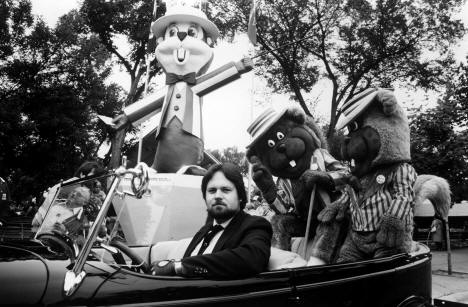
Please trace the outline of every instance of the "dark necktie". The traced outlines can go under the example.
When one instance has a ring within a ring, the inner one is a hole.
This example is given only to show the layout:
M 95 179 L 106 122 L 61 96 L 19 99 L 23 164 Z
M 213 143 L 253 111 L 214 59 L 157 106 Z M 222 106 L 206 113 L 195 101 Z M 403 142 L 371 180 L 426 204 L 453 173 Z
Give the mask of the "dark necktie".
M 166 73 L 166 84 L 168 85 L 173 84 L 177 82 L 182 81 L 186 82 L 191 85 L 194 85 L 196 82 L 196 74 L 194 73 L 189 73 L 185 75 L 179 75 L 172 73 Z
M 224 229 L 222 225 L 216 224 L 218 225 L 212 225 L 207 233 L 205 234 L 202 245 L 201 246 L 199 251 L 198 251 L 197 255 L 202 255 L 208 246 L 210 242 L 217 233 Z

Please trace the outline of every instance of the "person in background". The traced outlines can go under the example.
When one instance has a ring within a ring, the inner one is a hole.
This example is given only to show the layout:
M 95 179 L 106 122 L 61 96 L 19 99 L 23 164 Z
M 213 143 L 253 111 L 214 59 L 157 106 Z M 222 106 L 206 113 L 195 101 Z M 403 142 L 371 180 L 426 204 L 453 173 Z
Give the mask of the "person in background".
M 432 238 L 432 241 L 436 250 L 444 250 L 445 248 L 444 235 L 444 231 L 445 229 L 443 223 L 442 218 L 436 214 L 432 222 L 431 226 L 431 230 L 430 230 Z
M 246 212 L 251 215 L 264 217 L 266 219 L 270 222 L 273 217 L 275 213 L 266 200 L 264 200 L 259 190 L 255 190 L 257 191 L 254 191 L 253 196 L 251 199 L 251 204 L 250 208 L 246 208 Z
M 42 223 L 45 216 L 51 205 L 57 191 L 61 185 L 60 183 L 55 185 L 48 190 L 44 201 L 37 211 L 32 221 L 32 232 L 37 232 Z M 76 179 L 94 175 L 101 175 L 106 172 L 105 168 L 99 163 L 95 161 L 86 161 L 75 171 L 74 176 L 63 183 L 69 182 Z M 57 197 L 65 198 L 66 199 L 71 191 L 64 189 L 64 191 L 60 191 L 60 193 Z M 96 205 L 94 207 L 98 207 L 100 202 L 95 201 Z M 92 187 L 94 183 L 99 181 L 95 180 L 88 188 Z M 89 211 L 96 212 L 96 208 L 92 210 L 87 210 Z
M 185 251 L 184 258 L 180 260 L 170 260 L 156 261 L 152 263 L 152 275 L 175 275 L 189 277 L 204 277 L 220 279 L 251 276 L 266 270 L 270 255 L 272 231 L 270 223 L 263 218 L 250 215 L 244 212 L 247 198 L 242 176 L 238 167 L 231 163 L 212 165 L 203 178 L 201 187 L 203 198 L 205 199 L 208 216 L 207 222 L 195 235 Z

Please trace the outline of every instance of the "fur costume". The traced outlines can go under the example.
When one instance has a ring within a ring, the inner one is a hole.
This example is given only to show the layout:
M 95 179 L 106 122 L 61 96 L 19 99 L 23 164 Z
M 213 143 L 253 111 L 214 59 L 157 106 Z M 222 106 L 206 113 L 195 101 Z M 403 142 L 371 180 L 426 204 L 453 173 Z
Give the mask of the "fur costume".
M 344 159 L 351 161 L 351 171 L 359 180 L 361 188 L 358 192 L 351 189 L 338 201 L 344 206 L 350 205 L 351 217 L 351 229 L 339 254 L 338 262 L 349 262 L 387 256 L 402 252 L 409 252 L 411 248 L 414 200 L 413 188 L 416 178 L 416 172 L 410 164 L 410 132 L 407 117 L 391 91 L 370 89 L 344 105 L 342 109 L 343 115 L 337 123 L 337 129 L 347 127 L 349 134 L 344 140 L 341 147 L 342 154 Z
M 161 112 L 160 124 L 156 133 L 157 149 L 152 167 L 159 172 L 168 173 L 175 173 L 184 166 L 193 165 L 198 165 L 202 162 L 203 156 L 202 97 L 220 87 L 236 79 L 253 68 L 253 62 L 249 57 L 237 62 L 231 62 L 205 75 L 213 59 L 213 44 L 219 35 L 219 30 L 206 16 L 202 11 L 188 6 L 177 6 L 167 10 L 166 15 L 153 22 L 151 28 L 158 41 L 156 49 L 156 58 L 166 74 L 166 81 L 167 89 L 150 95 L 125 108 L 123 114 L 112 120 L 115 124 L 114 128 L 118 129 L 130 123 L 137 125 L 151 116 Z
M 448 221 L 449 210 L 451 205 L 451 192 L 449 183 L 444 178 L 433 175 L 424 174 L 417 177 L 416 182 L 414 186 L 415 198 L 415 205 L 417 206 L 422 204 L 426 199 L 430 201 L 434 208 L 435 214 L 435 218 L 441 220 Z
M 424 202 L 428 200 L 434 208 L 434 219 L 431 225 L 432 240 L 436 247 L 440 249 L 444 249 L 444 245 L 447 244 L 446 237 L 446 229 L 448 227 L 448 218 L 451 205 L 451 191 L 449 183 L 444 178 L 433 175 L 424 174 L 418 176 L 414 185 L 415 199 L 415 210 L 417 213 L 417 208 L 423 206 Z
M 343 223 L 336 222 L 320 226 L 317 217 L 321 210 L 339 195 L 338 191 L 331 193 L 349 174 L 346 168 L 336 160 L 328 153 L 326 142 L 321 131 L 310 117 L 306 119 L 305 113 L 297 108 L 291 107 L 277 112 L 271 108 L 266 110 L 252 123 L 248 130 L 253 135 L 253 142 L 248 147 L 247 157 L 253 165 L 253 179 L 261 191 L 264 198 L 277 213 L 272 219 L 273 233 L 272 246 L 286 250 L 291 250 L 291 236 L 304 236 L 313 188 L 317 183 L 317 191 L 314 200 L 309 238 L 315 241 L 307 251 L 305 257 L 313 256 L 327 263 L 331 262 L 336 253 L 339 237 L 347 230 Z M 277 184 L 273 180 L 272 175 L 278 177 Z

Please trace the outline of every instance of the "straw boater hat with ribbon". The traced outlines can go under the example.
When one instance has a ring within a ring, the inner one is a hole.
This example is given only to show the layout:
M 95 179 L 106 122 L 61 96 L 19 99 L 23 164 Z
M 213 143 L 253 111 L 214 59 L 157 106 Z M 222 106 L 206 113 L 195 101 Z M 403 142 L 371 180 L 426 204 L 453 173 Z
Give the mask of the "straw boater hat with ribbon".
M 327 143 L 321 130 L 314 121 L 312 117 L 307 116 L 302 109 L 296 106 L 282 106 L 284 107 L 276 108 L 270 107 L 264 110 L 252 123 L 247 129 L 247 132 L 251 135 L 252 139 L 251 143 L 246 147 L 249 149 L 256 145 L 259 140 L 268 132 L 270 128 L 278 122 L 282 117 L 288 117 L 293 120 L 298 124 L 304 125 L 304 128 L 308 130 L 314 140 L 315 145 L 319 148 L 328 148 Z
M 205 13 L 198 9 L 193 7 L 187 6 L 175 6 L 167 9 L 166 14 L 152 23 L 151 28 L 154 35 L 158 38 L 164 36 L 166 29 L 170 24 L 180 22 L 193 22 L 201 26 L 206 33 L 209 38 L 210 36 L 214 42 L 220 35 L 219 31 L 217 27 L 213 22 L 209 21 Z
M 377 88 L 370 88 L 365 90 L 361 93 L 357 95 L 347 102 L 343 104 L 343 105 L 340 109 L 341 115 L 338 120 L 336 125 L 336 129 L 339 130 L 345 127 L 352 121 L 358 117 L 371 103 L 375 98 L 378 92 Z
M 251 148 L 273 125 L 286 113 L 287 109 L 285 106 L 279 109 L 275 109 L 271 107 L 269 107 L 262 112 L 251 124 L 247 129 L 247 132 L 251 135 L 252 139 L 251 143 L 246 148 Z

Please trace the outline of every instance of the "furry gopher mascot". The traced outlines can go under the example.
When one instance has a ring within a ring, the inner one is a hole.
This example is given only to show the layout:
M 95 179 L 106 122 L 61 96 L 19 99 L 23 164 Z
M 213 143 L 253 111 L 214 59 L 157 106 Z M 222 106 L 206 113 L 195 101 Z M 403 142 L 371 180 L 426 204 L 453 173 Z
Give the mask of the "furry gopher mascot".
M 305 114 L 301 109 L 290 107 L 278 111 L 272 108 L 267 109 L 249 126 L 248 131 L 254 139 L 248 147 L 247 156 L 253 167 L 253 179 L 267 201 L 276 214 L 272 219 L 273 232 L 272 246 L 286 250 L 291 250 L 291 236 L 304 236 L 309 213 L 309 207 L 312 206 L 309 238 L 314 240 L 312 246 L 307 250 L 305 258 L 311 257 L 318 258 L 326 263 L 331 262 L 337 251 L 339 237 L 346 233 L 346 225 L 337 222 L 317 228 L 320 224 L 318 215 L 325 206 L 333 206 L 332 202 L 340 193 L 336 190 L 349 176 L 348 170 L 328 153 L 326 142 L 321 131 L 311 118 L 306 118 Z M 313 189 L 317 185 L 316 194 L 314 203 L 310 204 Z M 335 214 L 338 220 L 343 220 L 345 211 Z M 279 178 L 275 185 L 272 175 Z
M 344 159 L 351 161 L 351 173 L 359 179 L 361 189 L 344 195 L 339 201 L 343 206 L 350 206 L 352 227 L 340 252 L 338 262 L 350 262 L 364 259 L 379 258 L 402 252 L 410 252 L 412 239 L 414 196 L 413 188 L 416 178 L 416 172 L 410 164 L 410 132 L 407 117 L 391 91 L 385 90 L 369 89 L 342 106 L 342 115 L 337 124 L 336 129 L 347 128 L 348 134 L 341 146 L 342 155 Z

